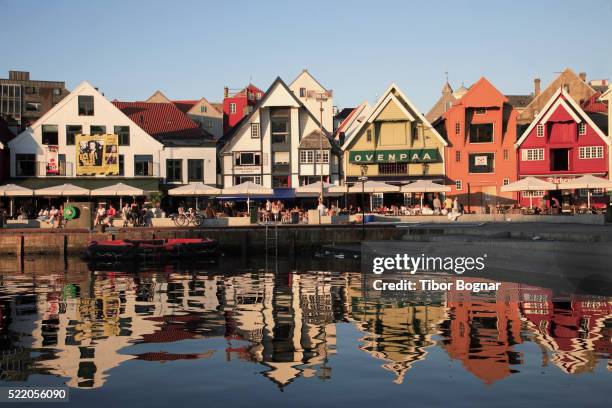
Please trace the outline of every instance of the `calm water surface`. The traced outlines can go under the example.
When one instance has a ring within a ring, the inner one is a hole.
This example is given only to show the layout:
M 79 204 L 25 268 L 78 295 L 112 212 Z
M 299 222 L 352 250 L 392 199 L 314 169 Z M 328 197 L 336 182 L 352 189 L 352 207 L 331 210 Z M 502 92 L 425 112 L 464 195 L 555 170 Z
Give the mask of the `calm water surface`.
M 611 406 L 610 388 L 612 377 L 611 351 L 612 297 L 558 293 L 551 289 L 510 282 L 503 283 L 498 294 L 381 294 L 364 290 L 363 275 L 347 264 L 333 272 L 314 264 L 297 273 L 287 261 L 274 265 L 252 260 L 191 268 L 176 267 L 124 272 L 91 272 L 80 260 L 30 259 L 6 259 L 0 262 L 0 350 L 0 386 L 37 385 L 71 387 L 70 402 L 90 406 L 183 406 L 187 405 L 265 407 L 312 406 L 554 406 Z

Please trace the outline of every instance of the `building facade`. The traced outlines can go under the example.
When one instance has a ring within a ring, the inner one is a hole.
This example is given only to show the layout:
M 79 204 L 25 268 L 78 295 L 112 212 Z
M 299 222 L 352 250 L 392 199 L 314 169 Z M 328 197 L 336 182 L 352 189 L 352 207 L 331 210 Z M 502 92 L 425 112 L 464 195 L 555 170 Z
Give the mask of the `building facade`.
M 560 184 L 582 175 L 589 174 L 601 177 L 609 178 L 610 158 L 610 140 L 602 121 L 598 126 L 591 117 L 591 113 L 586 113 L 572 97 L 566 89 L 561 87 L 553 95 L 534 120 L 520 137 L 516 144 L 519 178 L 530 176 L 537 177 L 555 183 Z M 547 199 L 557 198 L 564 208 L 577 203 L 586 201 L 587 191 L 556 190 L 549 192 L 540 191 L 523 193 L 521 200 L 523 205 L 528 206 L 530 194 L 534 205 L 540 205 Z M 591 201 L 595 206 L 604 204 L 609 201 L 603 191 L 595 190 Z
M 223 132 L 224 134 L 228 132 L 246 116 L 250 114 L 263 96 L 263 92 L 253 84 L 249 84 L 244 88 L 233 94 L 227 86 L 224 90 L 223 111 Z
M 343 153 L 343 170 L 348 184 L 356 182 L 360 176 L 365 175 L 370 180 L 401 184 L 420 179 L 429 179 L 442 184 L 446 182 L 444 159 L 444 149 L 448 144 L 439 133 L 396 85 L 392 84 L 374 106 L 366 119 L 359 123 L 358 128 L 347 137 L 342 147 Z M 377 200 L 383 200 L 383 195 L 376 195 Z
M 220 153 L 223 184 L 226 188 L 249 180 L 270 188 L 293 188 L 319 180 L 322 174 L 326 182 L 339 183 L 339 152 L 330 135 L 324 131 L 322 137 L 319 131 L 320 124 L 316 118 L 294 94 L 281 79 L 277 78 L 252 111 L 244 120 L 223 138 Z M 321 156 L 321 144 L 323 144 L 323 151 Z
M 18 133 L 31 124 L 35 122 L 54 106 L 58 103 L 69 93 L 66 89 L 64 81 L 52 81 L 30 80 L 30 72 L 18 71 L 9 71 L 9 79 L 0 79 L 0 116 L 6 121 L 8 125 L 14 133 Z
M 457 197 L 467 211 L 483 212 L 492 205 L 514 202 L 517 194 L 501 192 L 501 187 L 516 180 L 517 176 L 514 146 L 516 139 L 516 113 L 506 97 L 495 88 L 484 76 L 470 87 L 468 91 L 449 108 L 434 125 L 448 139 L 448 146 L 445 151 L 446 174 L 449 179 L 451 188 L 450 195 Z
M 122 182 L 133 185 L 140 185 L 146 190 L 157 190 L 160 182 L 185 183 L 189 181 L 189 159 L 198 160 L 199 166 L 192 163 L 192 167 L 201 167 L 201 177 L 199 181 L 215 184 L 216 160 L 214 141 L 204 145 L 197 139 L 178 132 L 164 132 L 163 128 L 168 122 L 162 117 L 156 122 L 160 127 L 156 138 L 142 128 L 149 124 L 150 111 L 138 106 L 125 107 L 124 111 L 109 101 L 89 83 L 84 82 L 36 122 L 9 142 L 11 162 L 10 174 L 17 182 L 38 188 L 65 183 L 71 183 L 90 188 Z M 81 175 L 78 164 L 80 157 L 79 135 L 117 135 L 116 153 L 119 171 L 114 174 Z M 167 174 L 167 160 L 181 160 L 184 167 L 176 171 L 180 176 Z M 177 140 L 188 139 L 193 146 L 186 146 L 178 142 L 173 144 L 173 134 Z M 198 129 L 197 125 L 192 122 L 193 128 Z M 174 106 L 170 106 L 182 115 Z
M 308 70 L 304 69 L 288 86 L 294 94 L 306 107 L 322 124 L 324 129 L 329 133 L 333 133 L 333 121 L 334 115 L 333 92 L 327 89 L 322 85 L 310 74 Z M 321 112 L 321 107 L 324 110 Z M 317 99 L 323 99 L 322 101 Z

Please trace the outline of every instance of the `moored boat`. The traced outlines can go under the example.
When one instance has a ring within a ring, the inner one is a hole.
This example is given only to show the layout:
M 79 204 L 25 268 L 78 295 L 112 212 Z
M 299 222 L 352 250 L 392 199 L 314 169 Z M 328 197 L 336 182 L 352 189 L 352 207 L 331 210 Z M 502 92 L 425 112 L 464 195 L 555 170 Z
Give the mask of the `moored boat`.
M 121 240 L 91 241 L 88 246 L 85 253 L 85 258 L 91 261 L 120 262 L 130 262 L 152 260 L 195 258 L 209 258 L 218 255 L 217 241 L 211 239 L 189 238 L 177 238 L 175 239 L 131 240 Z

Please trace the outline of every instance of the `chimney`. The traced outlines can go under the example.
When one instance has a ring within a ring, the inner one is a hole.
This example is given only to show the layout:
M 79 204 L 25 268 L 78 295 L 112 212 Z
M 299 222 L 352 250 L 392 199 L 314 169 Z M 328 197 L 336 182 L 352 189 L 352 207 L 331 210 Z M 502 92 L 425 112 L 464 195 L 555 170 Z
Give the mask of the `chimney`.
M 540 95 L 541 91 L 541 79 L 539 78 L 535 78 L 534 81 L 534 96 L 537 97 Z
M 586 82 L 587 74 L 585 72 L 581 72 L 580 74 L 579 72 L 579 78 L 584 82 Z
M 26 71 L 9 71 L 9 78 L 10 80 L 19 81 L 29 81 L 30 79 L 30 73 Z
M 227 98 L 229 93 L 229 89 L 226 85 L 226 87 L 224 87 L 224 98 Z

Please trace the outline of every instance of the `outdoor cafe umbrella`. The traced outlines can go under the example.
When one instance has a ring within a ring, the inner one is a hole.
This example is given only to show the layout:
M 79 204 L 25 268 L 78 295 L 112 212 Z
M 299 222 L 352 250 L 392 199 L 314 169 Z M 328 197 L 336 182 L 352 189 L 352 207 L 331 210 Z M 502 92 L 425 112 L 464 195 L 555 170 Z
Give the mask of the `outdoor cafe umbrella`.
M 35 190 L 34 193 L 37 196 L 59 196 L 63 197 L 78 196 L 90 196 L 90 190 L 67 183 L 59 185 Z
M 589 209 L 590 207 L 591 189 L 599 188 L 604 189 L 612 189 L 612 181 L 603 178 L 597 177 L 589 174 L 582 176 L 561 184 L 559 184 L 559 189 L 587 189 L 587 203 Z
M 522 179 L 501 187 L 501 191 L 506 192 L 533 191 L 544 191 L 555 190 L 557 187 L 557 185 L 534 177 L 526 177 Z M 529 196 L 530 202 L 530 208 L 532 208 L 532 195 Z
M 320 195 L 321 191 L 321 180 L 313 183 L 305 185 L 300 186 L 295 189 L 296 196 L 303 197 L 316 197 Z M 345 191 L 340 191 L 333 193 L 331 188 L 338 187 L 324 181 L 323 185 L 323 189 L 325 193 L 339 195 Z
M 0 196 L 10 197 L 10 204 L 9 213 L 13 216 L 14 204 L 14 197 L 34 196 L 34 191 L 28 188 L 13 184 L 8 184 L 0 186 Z
M 247 196 L 247 206 L 250 212 L 250 196 L 270 196 L 274 194 L 273 189 L 265 187 L 261 185 L 254 183 L 250 181 L 246 181 L 246 182 L 226 188 L 222 189 L 222 196 Z
M 201 182 L 192 182 L 185 185 L 171 189 L 168 192 L 169 195 L 176 196 L 195 196 L 196 208 L 198 208 L 198 196 L 215 196 L 221 194 L 221 189 L 207 185 Z
M 145 195 L 144 190 L 122 183 L 118 183 L 93 190 L 91 192 L 92 196 L 120 196 L 120 209 L 123 205 L 122 196 L 141 196 Z
M 421 207 L 423 207 L 423 203 L 424 193 L 439 192 L 448 192 L 452 189 L 448 186 L 439 184 L 429 180 L 417 180 L 417 181 L 401 186 L 400 192 L 409 193 L 416 192 L 421 193 Z
M 400 187 L 398 186 L 387 184 L 386 183 L 372 180 L 369 180 L 364 182 L 362 187 L 361 183 L 356 183 L 348 189 L 348 193 L 359 193 L 363 192 L 368 193 L 381 193 L 400 192 Z

